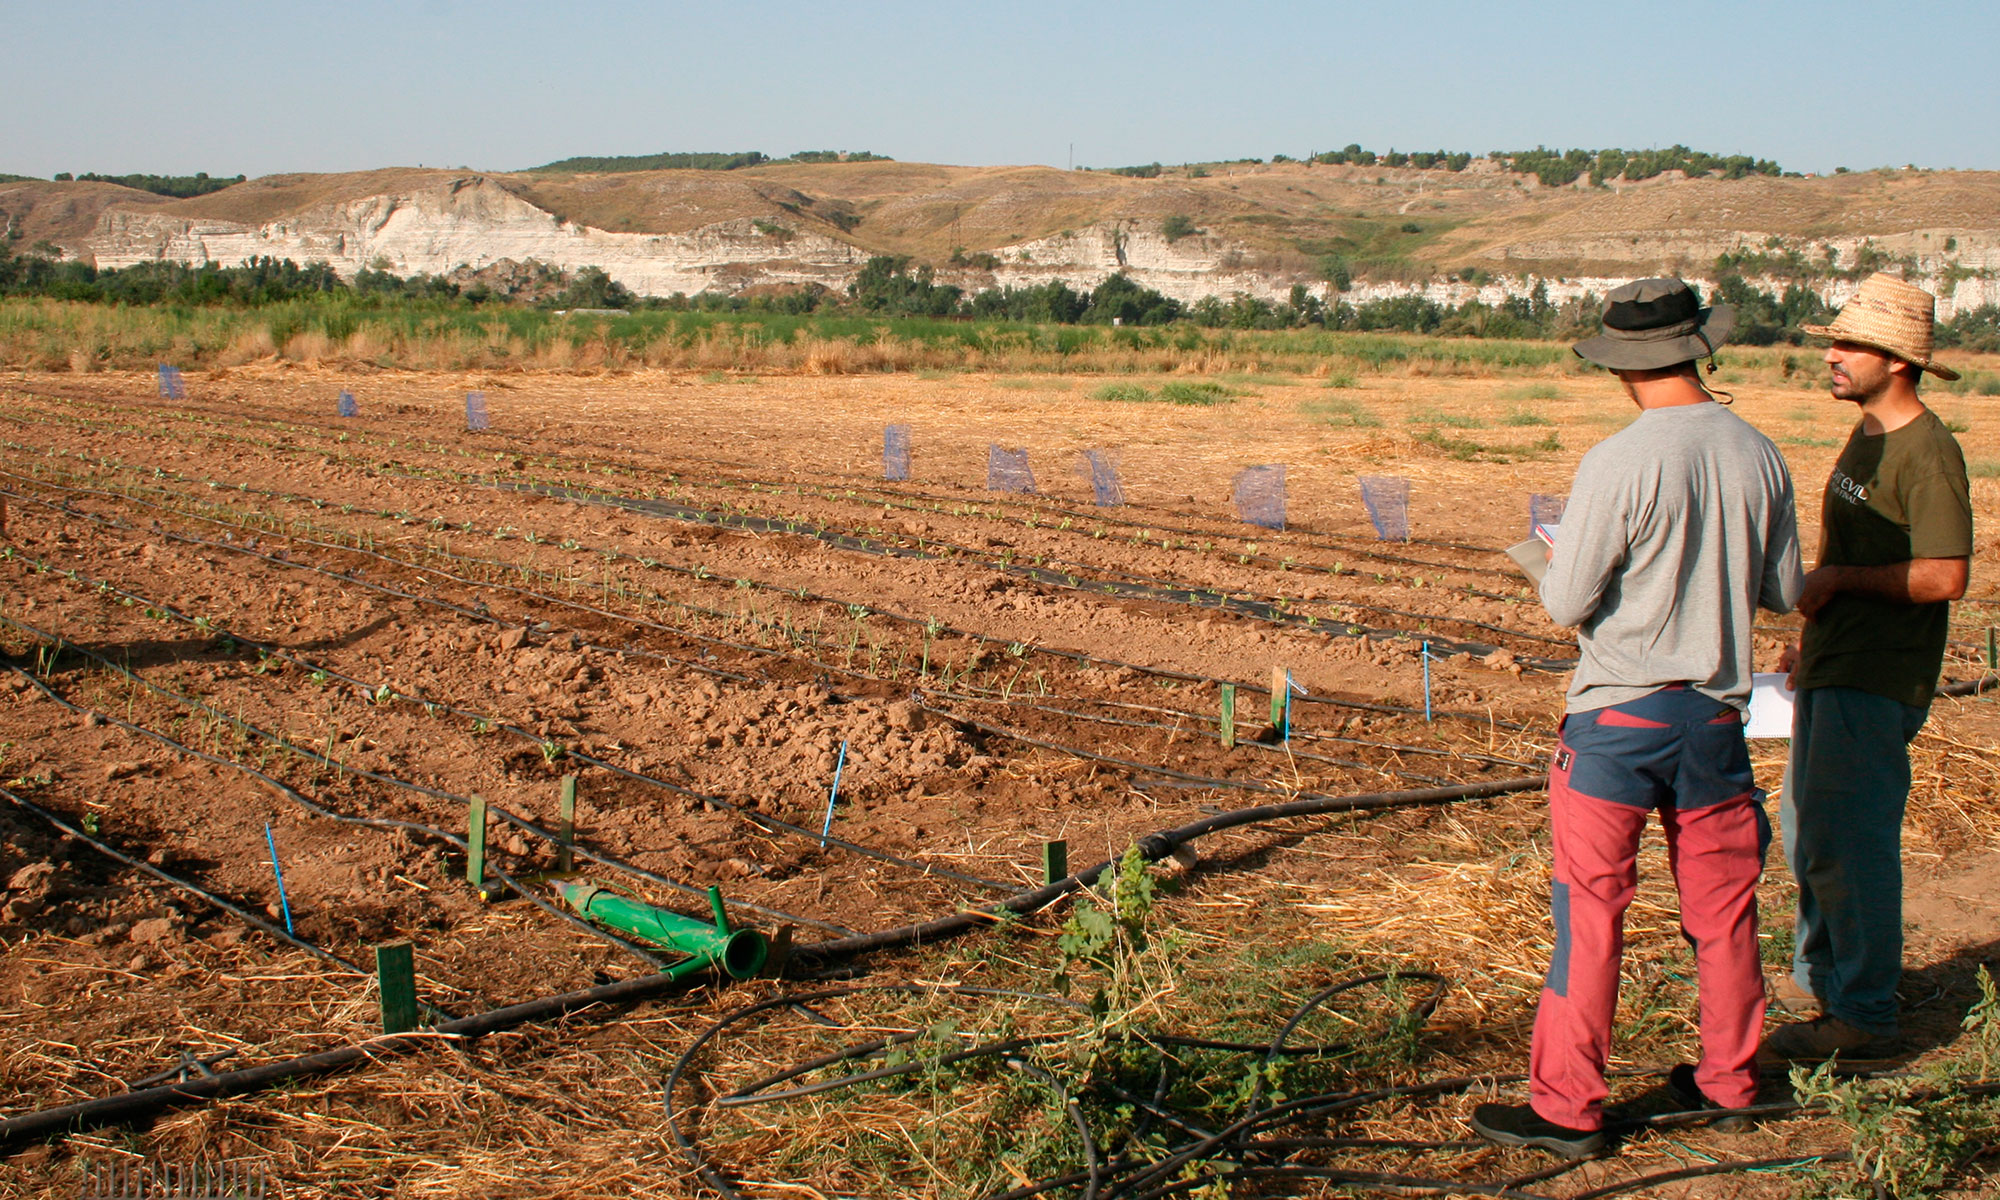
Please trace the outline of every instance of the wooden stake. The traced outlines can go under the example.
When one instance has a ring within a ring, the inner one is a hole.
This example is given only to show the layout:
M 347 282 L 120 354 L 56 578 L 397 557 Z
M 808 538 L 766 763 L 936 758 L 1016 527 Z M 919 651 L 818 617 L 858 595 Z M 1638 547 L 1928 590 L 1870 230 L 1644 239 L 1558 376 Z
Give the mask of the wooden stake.
M 412 943 L 407 942 L 378 945 L 375 950 L 382 1026 L 385 1034 L 408 1032 L 417 1028 L 418 1014 L 415 986 Z
M 556 869 L 560 872 L 573 871 L 574 812 L 576 799 L 577 777 L 574 773 L 563 777 L 561 781 L 559 809 L 559 838 Z
M 487 804 L 483 798 L 475 795 L 470 798 L 468 818 L 466 879 L 472 886 L 483 890 L 486 860 Z
M 1236 686 L 1232 683 L 1223 683 L 1221 687 L 1220 716 L 1220 738 L 1222 747 L 1226 749 L 1234 748 L 1236 742 L 1235 713 L 1236 707 Z
M 1042 845 L 1045 885 L 1052 885 L 1069 876 L 1067 844 L 1065 840 L 1046 841 Z
M 1987 662 L 1989 669 L 2000 670 L 2000 644 L 1996 644 L 1996 627 L 1989 626 L 1987 633 L 1986 648 Z M 0 508 L 0 515 L 4 515 L 4 508 Z

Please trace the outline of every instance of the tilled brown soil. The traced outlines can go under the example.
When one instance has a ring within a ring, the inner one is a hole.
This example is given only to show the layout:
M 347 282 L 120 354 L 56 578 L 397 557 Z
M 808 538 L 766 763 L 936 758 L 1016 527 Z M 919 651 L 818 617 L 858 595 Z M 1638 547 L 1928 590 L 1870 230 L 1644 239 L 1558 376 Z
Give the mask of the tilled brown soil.
M 365 968 L 376 943 L 415 941 L 423 1000 L 452 1015 L 651 971 L 655 963 L 548 908 L 559 780 L 576 774 L 584 873 L 658 904 L 700 914 L 715 884 L 742 921 L 811 941 L 911 924 L 1040 884 L 1043 842 L 1067 840 L 1074 866 L 1114 855 L 1138 835 L 1259 802 L 1499 779 L 1538 772 L 1570 647 L 1496 551 L 1517 536 L 1520 483 L 1561 490 L 1487 465 L 1487 485 L 1429 515 L 1420 543 L 1379 544 L 1341 504 L 1307 492 L 1285 532 L 1245 527 L 1215 500 L 1168 496 L 1139 469 L 1135 504 L 1098 511 L 1080 479 L 1052 478 L 1038 496 L 988 494 L 966 466 L 885 485 L 866 456 L 868 422 L 803 381 L 775 399 L 799 430 L 739 428 L 740 408 L 704 413 L 697 390 L 607 380 L 592 403 L 509 395 L 504 427 L 464 433 L 450 380 L 432 401 L 369 403 L 353 422 L 282 374 L 241 373 L 168 403 L 129 378 L 35 378 L 8 389 L 0 433 L 6 550 L 0 553 L 0 728 L 7 789 L 132 858 L 281 924 L 334 959 Z M 99 1094 L 175 1066 L 183 1053 L 265 1061 L 366 1033 L 372 995 L 338 963 L 311 958 L 11 807 L 3 809 L 0 989 L 21 1038 L 6 1058 L 0 1103 L 10 1115 Z M 1213 866 L 1225 909 L 1238 889 L 1346 888 L 1366 866 L 1426 872 L 1458 819 L 1424 811 L 1371 818 L 1363 854 L 1299 859 L 1296 827 L 1235 836 Z M 493 865 L 521 884 L 484 902 L 463 880 L 468 799 L 494 805 Z M 1200 494 L 1226 494 L 1226 460 L 1256 461 L 1257 442 L 1207 427 L 1187 447 Z M 1476 804 L 1499 823 L 1452 854 L 1533 836 L 1534 809 L 1517 798 Z M 1301 690 L 1285 740 L 1267 722 L 1274 666 Z M 1474 957 L 1528 975 L 1539 950 L 1499 935 Z M 1990 835 L 1987 821 L 1915 838 L 1952 855 Z M 1236 687 L 1239 745 L 1222 747 L 1216 718 L 1224 683 Z M 1979 715 L 1941 725 L 1984 764 Z M 1313 894 L 1304 919 L 1350 924 L 1338 902 Z M 34 1165 L 45 1172 L 110 1143 L 82 1140 Z M 292 1163 L 307 1179 L 331 1160 L 317 1150 Z M 394 1192 L 391 1171 L 354 1194 Z M 1423 714 L 1427 641 L 1434 717 Z M 838 769 L 830 839 L 819 836 Z M 281 904 L 268 847 L 285 871 Z

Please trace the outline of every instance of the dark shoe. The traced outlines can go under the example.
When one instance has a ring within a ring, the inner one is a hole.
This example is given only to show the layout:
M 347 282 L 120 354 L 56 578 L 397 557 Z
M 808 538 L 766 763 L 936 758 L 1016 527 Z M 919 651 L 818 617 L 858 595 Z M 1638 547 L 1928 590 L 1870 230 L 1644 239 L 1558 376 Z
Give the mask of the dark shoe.
M 1555 1124 L 1541 1117 L 1528 1105 L 1489 1104 L 1477 1105 L 1470 1120 L 1471 1128 L 1482 1137 L 1499 1145 L 1545 1149 L 1569 1159 L 1598 1158 L 1604 1151 L 1606 1143 L 1602 1130 L 1579 1130 Z
M 1833 1016 L 1824 1014 L 1810 1021 L 1781 1026 L 1771 1033 L 1759 1048 L 1757 1059 L 1760 1066 L 1779 1066 L 1795 1062 L 1816 1063 L 1836 1058 L 1844 1066 L 1890 1059 L 1896 1055 L 1896 1039 L 1869 1033 Z
M 1755 1117 L 1726 1109 L 1710 1100 L 1700 1089 L 1696 1079 L 1696 1067 L 1683 1063 L 1672 1068 L 1668 1075 L 1667 1086 L 1677 1102 L 1690 1112 L 1716 1111 L 1730 1114 L 1716 1117 L 1706 1123 L 1708 1127 L 1720 1133 L 1731 1134 L 1747 1133 L 1755 1129 L 1757 1124 Z

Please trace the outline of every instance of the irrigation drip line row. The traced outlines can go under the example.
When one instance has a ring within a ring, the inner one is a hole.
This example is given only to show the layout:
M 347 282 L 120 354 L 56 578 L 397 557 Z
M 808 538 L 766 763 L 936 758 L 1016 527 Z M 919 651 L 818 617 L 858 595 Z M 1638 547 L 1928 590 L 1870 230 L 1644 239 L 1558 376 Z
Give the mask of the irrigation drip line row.
M 920 698 L 917 705 L 923 711 L 962 726 L 968 726 L 991 736 L 1092 761 L 1117 766 L 1138 774 L 1159 776 L 1205 788 L 1318 799 L 1319 793 L 1248 781 L 1227 780 L 1185 772 L 1163 766 L 1147 764 L 1091 750 L 1054 743 L 925 703 Z M 1352 769 L 1364 770 L 1439 786 L 1446 786 L 1456 781 L 1423 776 L 1385 767 L 1343 762 L 1302 753 L 1299 757 L 1318 759 Z
M 1269 744 L 1252 739 L 1242 739 L 1236 743 L 1261 752 L 1281 754 L 1291 758 L 1323 763 L 1344 769 L 1371 772 L 1433 785 L 1448 783 L 1452 780 L 1413 773 L 1397 768 L 1332 757 L 1296 749 L 1287 744 Z M 1044 705 L 1033 705 L 1033 710 L 1078 720 L 1127 728 L 1172 731 L 1185 731 L 1185 726 L 1096 715 Z M 956 700 L 982 702 L 976 697 L 947 693 L 938 693 Z
M 8 616 L 0 615 L 0 623 L 56 649 L 76 653 L 170 700 L 201 711 L 300 756 L 317 761 L 336 770 L 441 798 L 469 800 L 361 769 L 345 766 L 194 699 L 163 688 L 103 655 Z M 462 851 L 468 847 L 465 838 L 419 823 L 396 819 L 353 816 L 322 805 L 256 767 L 189 747 L 166 735 L 129 722 L 117 721 L 118 725 L 188 755 L 238 770 L 277 791 L 283 797 L 316 815 L 342 823 L 380 830 L 400 829 L 443 840 Z M 668 964 L 645 948 L 548 903 L 495 864 L 487 868 L 507 888 L 562 921 L 641 959 L 658 970 Z M 43 691 L 74 711 L 86 711 L 37 681 Z
M 294 542 L 342 553 L 356 554 L 421 573 L 433 574 L 474 588 L 493 587 L 523 595 L 548 603 L 626 623 L 752 654 L 795 661 L 791 654 L 766 647 L 720 639 L 686 630 L 678 626 L 666 626 L 641 617 L 585 605 L 516 586 L 469 579 L 362 547 L 322 541 L 305 537 L 275 527 L 271 532 Z M 416 602 L 435 606 L 497 624 L 507 624 L 490 615 L 380 585 L 353 575 L 261 553 L 247 547 L 225 542 L 214 542 L 161 531 L 164 536 L 194 544 L 258 558 L 276 565 L 312 571 Z M 1092 665 L 1132 670 L 1165 678 L 1220 686 L 1229 682 L 1212 677 L 1185 673 L 1048 647 L 1036 646 L 1034 652 Z M 7 477 L 74 494 L 97 495 L 167 512 L 178 512 L 173 508 L 120 493 L 73 487 L 0 470 L 0 477 Z M 1329 704 L 1360 710 L 1416 716 L 1424 710 L 1300 694 L 1293 698 L 1297 701 Z M 800 644 L 792 631 L 771 622 L 704 608 L 675 601 L 680 608 L 727 620 L 749 620 L 754 627 L 781 634 L 796 648 Z M 691 661 L 631 648 L 621 651 L 683 664 L 704 672 L 746 682 L 746 677 Z M 488 566 L 526 574 L 530 571 L 515 564 L 452 554 L 429 547 L 424 552 L 454 561 Z M 1439 708 L 1434 715 L 1469 719 L 1517 730 L 1528 730 L 1528 726 L 1496 719 L 1487 714 L 1469 713 Z M 814 657 L 812 669 L 840 673 L 854 678 L 874 680 L 878 677 L 833 666 Z M 879 615 L 896 622 L 932 628 L 932 623 L 892 612 L 872 612 L 868 615 Z M 80 515 L 100 523 L 108 520 L 31 497 L 21 497 L 71 515 Z M 761 588 L 790 595 L 805 595 L 829 603 L 841 603 L 835 598 L 777 588 L 770 584 L 756 584 Z M 231 522 L 199 514 L 181 514 L 211 524 L 242 528 L 243 521 Z M 937 631 L 989 641 L 985 636 L 938 624 Z M 1235 684 L 1241 690 L 1268 694 L 1269 688 L 1256 683 Z M 1401 748 L 1349 738 L 1357 744 L 1378 746 L 1393 751 Z M 215 506 L 220 511 L 231 512 L 226 506 Z M 20 496 L 19 493 L 6 492 L 0 494 Z
M 16 806 L 56 828 L 68 837 L 89 846 L 113 860 L 151 876 L 170 887 L 188 894 L 280 942 L 291 945 L 354 976 L 372 978 L 372 972 L 349 960 L 181 877 L 126 854 L 4 786 L 0 786 L 0 795 Z M 88 711 L 64 698 L 17 665 L 10 662 L 4 664 L 40 689 L 45 696 L 76 712 Z M 100 714 L 108 721 L 126 730 L 165 741 L 161 736 L 105 714 Z
M 1003 892 L 1008 885 L 960 873 L 841 839 L 820 834 L 746 809 L 723 797 L 706 794 L 608 762 L 578 748 L 562 746 L 563 755 L 578 762 L 724 810 L 775 832 L 794 832 L 813 841 L 914 870 L 926 877 L 941 876 Z M 207 632 L 306 670 L 353 685 L 368 703 L 403 700 L 422 706 L 429 717 L 441 712 L 470 719 L 542 747 L 550 744 L 536 734 L 501 718 L 349 675 L 325 664 L 293 654 L 274 643 L 238 634 L 211 623 Z M 236 723 L 281 747 L 334 768 L 463 806 L 470 798 L 345 765 L 202 705 L 203 709 Z M 663 876 L 579 843 L 573 847 L 576 855 L 684 894 L 706 898 L 707 891 Z M 163 615 L 199 629 L 198 620 L 164 603 L 74 571 L 65 574 L 80 585 L 129 599 Z M 838 925 L 738 900 L 726 900 L 727 904 L 760 914 L 841 934 L 853 932 Z M 559 838 L 533 821 L 491 803 L 488 813 L 515 827 L 554 845 Z M 200 703 L 158 687 L 119 667 L 136 681 L 185 703 Z M 69 648 L 92 654 L 72 643 Z
M 1276 601 L 1238 598 L 1226 591 L 1178 586 L 1168 581 L 1090 564 L 1057 559 L 1049 562 L 1122 578 L 1127 582 L 1084 583 L 1079 575 L 1049 567 L 1017 564 L 976 555 L 970 565 L 1052 588 L 1224 612 L 1281 625 L 1303 628 L 1336 636 L 1391 636 L 1434 641 L 1449 653 L 1465 652 L 1484 657 L 1498 647 L 1388 628 L 1372 628 L 1329 619 L 1330 629 L 1319 629 L 1320 618 L 1287 613 Z M 594 495 L 578 489 L 539 484 L 499 483 L 491 485 L 503 491 L 527 493 L 613 508 L 660 518 L 748 532 L 806 537 L 835 549 L 884 557 L 964 564 L 972 549 L 923 538 L 922 543 L 948 547 L 950 554 L 906 548 L 861 535 L 802 528 L 794 521 L 710 512 L 664 501 L 612 495 Z M 1420 621 L 1465 625 L 1529 641 L 1567 646 L 1564 640 L 1463 617 L 1418 613 L 1360 601 L 1332 600 L 1328 605 Z M 1574 665 L 1572 660 L 1528 659 L 1523 662 L 1546 670 Z

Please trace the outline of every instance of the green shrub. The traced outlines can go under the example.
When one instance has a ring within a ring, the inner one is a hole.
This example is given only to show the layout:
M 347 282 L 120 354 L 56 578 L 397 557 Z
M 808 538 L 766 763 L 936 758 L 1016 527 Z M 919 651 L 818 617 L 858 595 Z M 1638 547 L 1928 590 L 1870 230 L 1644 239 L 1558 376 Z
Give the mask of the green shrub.
M 1201 232 L 1189 216 L 1181 214 L 1173 214 L 1164 219 L 1161 226 L 1161 233 L 1170 244 L 1182 238 L 1195 235 Z
M 1547 426 L 1555 424 L 1552 420 L 1540 414 L 1526 410 L 1518 409 L 1511 412 L 1501 419 L 1501 424 L 1508 426 Z
M 1562 398 L 1561 390 L 1552 382 L 1540 382 L 1509 389 L 1502 393 L 1505 398 L 1517 401 L 1554 401 Z
M 1336 372 L 1329 375 L 1321 386 L 1331 389 L 1350 389 L 1357 386 L 1356 376 L 1350 372 Z

